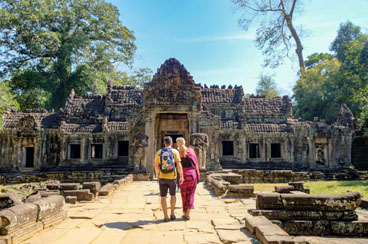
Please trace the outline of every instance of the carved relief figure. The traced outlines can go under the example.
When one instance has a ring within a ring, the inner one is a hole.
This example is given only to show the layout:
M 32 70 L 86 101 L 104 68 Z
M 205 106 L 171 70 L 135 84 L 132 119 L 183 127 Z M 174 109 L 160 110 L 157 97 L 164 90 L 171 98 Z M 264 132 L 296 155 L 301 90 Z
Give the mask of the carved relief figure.
M 195 133 L 190 135 L 190 144 L 194 149 L 197 155 L 199 164 L 199 169 L 202 171 L 206 171 L 206 159 L 207 149 L 209 145 L 208 135 L 203 133 Z
M 146 154 L 146 149 L 148 146 L 148 136 L 144 134 L 138 134 L 133 137 L 133 146 L 135 147 L 134 162 L 134 166 L 135 170 L 144 169 L 146 168 L 146 162 L 145 158 Z
M 316 144 L 316 163 L 324 165 L 326 161 L 325 154 L 325 145 L 323 144 Z

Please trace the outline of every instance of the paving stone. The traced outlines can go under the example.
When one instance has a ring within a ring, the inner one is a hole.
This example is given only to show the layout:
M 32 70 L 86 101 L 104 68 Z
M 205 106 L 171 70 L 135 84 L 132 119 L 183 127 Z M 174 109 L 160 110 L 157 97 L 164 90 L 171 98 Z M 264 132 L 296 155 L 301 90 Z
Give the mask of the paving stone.
M 127 231 L 122 230 L 118 229 L 102 227 L 101 230 L 103 232 L 99 234 L 91 243 L 92 244 L 120 244 L 125 237 L 127 233 Z
M 121 243 L 128 244 L 138 244 L 136 243 L 143 244 L 149 244 L 151 240 L 152 232 L 143 230 L 136 229 L 134 230 L 130 230 L 126 235 L 122 241 Z
M 222 243 L 219 238 L 217 234 L 203 233 L 186 233 L 184 236 L 185 243 L 188 244 L 204 244 L 202 243 L 211 244 L 218 244 Z
M 221 218 L 217 218 L 211 220 L 212 225 L 214 226 L 216 230 L 222 229 L 223 230 L 238 230 L 242 227 L 238 221 L 233 218 L 225 218 L 227 219 Z
M 221 241 L 226 244 L 242 242 L 251 240 L 254 239 L 249 237 L 239 230 L 217 230 L 217 232 Z

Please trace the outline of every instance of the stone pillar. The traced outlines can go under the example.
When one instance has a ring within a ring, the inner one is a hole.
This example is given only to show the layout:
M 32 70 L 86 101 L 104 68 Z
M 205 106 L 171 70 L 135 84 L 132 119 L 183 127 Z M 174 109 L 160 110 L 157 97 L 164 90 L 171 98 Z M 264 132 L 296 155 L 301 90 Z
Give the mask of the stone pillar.
M 153 112 L 147 116 L 145 123 L 145 133 L 148 137 L 148 146 L 146 150 L 146 168 L 147 172 L 151 174 L 155 174 L 154 166 L 155 148 L 155 117 L 156 113 Z
M 308 142 L 309 150 L 308 156 L 309 168 L 311 169 L 315 169 L 316 167 L 315 152 L 313 140 L 313 139 L 309 137 L 307 138 Z

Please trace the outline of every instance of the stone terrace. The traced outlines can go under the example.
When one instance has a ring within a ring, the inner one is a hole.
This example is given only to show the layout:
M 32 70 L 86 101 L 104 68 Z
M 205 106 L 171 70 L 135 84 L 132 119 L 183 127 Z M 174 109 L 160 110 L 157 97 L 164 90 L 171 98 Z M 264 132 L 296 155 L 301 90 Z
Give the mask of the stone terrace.
M 195 205 L 190 221 L 184 221 L 180 218 L 182 213 L 180 194 L 177 192 L 177 205 L 176 214 L 178 220 L 166 223 L 162 221 L 163 215 L 160 209 L 158 190 L 158 183 L 154 181 L 149 182 L 134 182 L 122 189 L 116 191 L 108 197 L 101 197 L 93 203 L 79 203 L 75 205 L 67 205 L 68 211 L 68 218 L 60 224 L 50 229 L 41 232 L 23 243 L 35 244 L 52 243 L 60 244 L 65 243 L 76 243 L 80 244 L 89 243 L 107 243 L 111 244 L 118 243 L 128 244 L 133 243 L 188 243 L 192 244 L 199 243 L 259 243 L 257 239 L 245 229 L 244 217 L 248 216 L 247 209 L 255 209 L 255 198 L 220 198 L 212 195 L 203 183 L 199 183 L 196 194 Z M 298 237 L 299 242 L 303 239 L 311 243 L 350 243 L 354 244 L 363 243 L 368 243 L 368 238 L 348 238 Z

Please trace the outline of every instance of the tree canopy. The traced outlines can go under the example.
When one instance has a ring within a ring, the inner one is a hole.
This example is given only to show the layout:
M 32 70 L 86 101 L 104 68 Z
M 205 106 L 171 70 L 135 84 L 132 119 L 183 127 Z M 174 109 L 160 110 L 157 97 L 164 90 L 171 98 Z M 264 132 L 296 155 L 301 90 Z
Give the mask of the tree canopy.
M 260 79 L 257 85 L 256 91 L 257 95 L 266 97 L 267 98 L 272 98 L 276 97 L 280 95 L 277 86 L 276 82 L 273 80 L 272 76 L 268 75 L 261 74 L 260 77 Z
M 10 110 L 15 110 L 19 108 L 19 106 L 17 102 L 14 98 L 14 97 L 10 91 L 10 90 L 7 83 L 5 82 L 0 82 L 0 130 L 1 130 L 3 122 L 1 114 L 2 115 L 5 111 Z
M 1 78 L 10 80 L 9 86 L 16 95 L 23 109 L 30 107 L 57 108 L 63 107 L 72 87 L 79 96 L 88 93 L 103 94 L 106 90 L 106 85 L 109 79 L 118 84 L 132 82 L 128 74 L 117 70 L 118 65 L 131 68 L 136 47 L 134 43 L 135 38 L 132 32 L 120 22 L 118 9 L 113 5 L 102 0 L 52 0 L 48 1 L 36 0 L 2 0 L 0 4 L 0 62 L 0 72 Z M 137 70 L 138 76 L 144 77 L 147 70 Z
M 309 56 L 306 62 L 308 68 L 301 76 L 294 88 L 294 96 L 296 103 L 295 110 L 295 114 L 305 120 L 311 120 L 316 116 L 329 122 L 333 122 L 339 112 L 340 105 L 346 103 L 360 123 L 361 126 L 368 117 L 368 108 L 367 104 L 368 98 L 368 35 L 361 32 L 360 28 L 349 22 L 347 22 L 340 25 L 337 36 L 332 43 L 330 48 L 333 54 L 328 54 L 322 53 Z
M 243 17 L 239 19 L 239 24 L 246 30 L 248 29 L 253 20 L 257 17 L 261 17 L 261 22 L 256 32 L 256 45 L 259 49 L 263 50 L 263 54 L 266 56 L 265 61 L 265 66 L 276 67 L 281 64 L 284 57 L 289 57 L 290 50 L 294 47 L 298 58 L 300 71 L 306 70 L 303 55 L 303 48 L 300 36 L 300 31 L 297 31 L 293 23 L 294 16 L 300 6 L 301 0 L 233 0 L 231 1 L 243 11 Z

